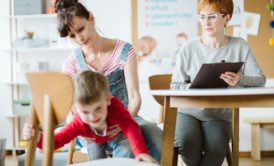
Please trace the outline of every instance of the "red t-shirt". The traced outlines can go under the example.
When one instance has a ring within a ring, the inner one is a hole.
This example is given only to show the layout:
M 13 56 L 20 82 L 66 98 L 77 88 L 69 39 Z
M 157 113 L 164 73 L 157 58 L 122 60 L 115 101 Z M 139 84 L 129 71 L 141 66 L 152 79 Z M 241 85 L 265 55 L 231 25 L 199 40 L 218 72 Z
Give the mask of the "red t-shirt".
M 132 151 L 135 156 L 141 153 L 144 153 L 148 154 L 148 150 L 146 146 L 140 129 L 138 125 L 131 116 L 127 110 L 123 105 L 116 97 L 111 97 L 111 103 L 108 107 L 108 112 L 106 120 L 107 122 L 107 132 L 110 127 L 117 124 L 120 126 L 121 130 L 125 137 L 129 140 L 130 146 Z M 109 136 L 100 136 L 96 135 L 89 125 L 83 122 L 80 118 L 78 114 L 76 114 L 71 122 L 67 124 L 59 131 L 55 133 L 55 150 L 63 146 L 68 143 L 76 137 L 80 136 L 88 138 L 93 138 L 96 143 L 104 143 L 113 139 L 114 137 L 110 138 Z M 42 136 L 37 145 L 42 150 Z

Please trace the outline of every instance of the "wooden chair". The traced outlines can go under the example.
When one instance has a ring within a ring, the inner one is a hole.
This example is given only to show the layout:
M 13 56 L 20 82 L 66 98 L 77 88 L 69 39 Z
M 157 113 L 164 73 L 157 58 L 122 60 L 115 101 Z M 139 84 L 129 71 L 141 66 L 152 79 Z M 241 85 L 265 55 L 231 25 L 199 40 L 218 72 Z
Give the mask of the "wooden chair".
M 83 153 L 80 151 L 75 149 L 76 143 L 76 139 L 72 140 L 74 141 L 71 141 L 68 147 L 68 151 L 67 164 L 71 164 L 75 162 L 81 162 L 88 161 L 88 155 L 84 153 Z
M 161 74 L 157 75 L 153 75 L 148 78 L 149 80 L 149 86 L 150 90 L 171 89 L 170 88 L 170 84 L 172 76 L 172 74 Z M 161 123 L 165 122 L 164 121 L 164 97 L 160 96 L 153 96 L 153 97 L 160 106 L 159 121 Z
M 170 85 L 172 77 L 172 74 L 161 74 L 157 75 L 153 75 L 149 77 L 149 86 L 150 90 L 151 90 L 170 89 Z M 161 106 L 160 109 L 160 114 L 159 118 L 160 122 L 164 123 L 164 97 L 162 96 L 153 96 L 153 97 L 156 101 Z M 232 164 L 232 157 L 230 148 L 229 146 L 228 151 L 226 157 L 227 162 L 229 166 L 233 165 Z M 178 148 L 176 147 L 174 147 L 174 156 L 173 160 L 176 161 L 178 160 Z M 174 120 L 176 120 L 175 118 Z M 174 163 L 176 163 L 175 161 Z
M 43 166 L 52 166 L 52 161 L 54 149 L 54 128 L 65 120 L 68 113 L 71 109 L 73 101 L 73 85 L 71 77 L 65 74 L 57 72 L 43 72 L 41 73 L 28 73 L 26 74 L 29 85 L 31 92 L 32 97 L 31 104 L 31 109 L 30 122 L 33 126 L 35 130 L 35 136 L 28 142 L 26 155 L 25 166 L 32 166 L 33 164 L 36 146 L 37 144 L 38 128 L 40 127 L 43 131 L 43 161 L 42 159 Z

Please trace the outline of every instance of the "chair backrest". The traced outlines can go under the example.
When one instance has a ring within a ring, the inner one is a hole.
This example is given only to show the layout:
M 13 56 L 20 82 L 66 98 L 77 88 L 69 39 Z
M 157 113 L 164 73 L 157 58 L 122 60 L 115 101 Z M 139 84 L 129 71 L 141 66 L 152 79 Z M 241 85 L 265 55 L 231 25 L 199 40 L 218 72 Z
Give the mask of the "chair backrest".
M 172 74 L 160 74 L 158 75 L 153 75 L 149 77 L 149 86 L 150 90 L 155 90 L 166 89 L 170 89 L 170 84 L 172 76 Z M 153 96 L 154 98 L 157 102 L 159 104 L 162 106 L 164 106 L 164 97 L 162 96 Z
M 54 113 L 55 119 L 57 124 L 59 124 L 64 121 L 68 113 L 71 109 L 73 101 L 73 85 L 71 77 L 67 75 L 60 72 L 36 72 L 32 73 L 27 73 L 26 76 L 29 84 L 30 92 L 31 90 L 32 99 L 31 101 L 37 113 L 38 118 L 42 128 L 44 125 L 44 120 L 43 116 L 44 108 L 44 96 L 47 95 L 49 96 L 50 100 Z
M 30 122 L 35 130 L 35 134 L 33 138 L 30 139 L 27 148 L 25 163 L 24 165 L 29 166 L 33 165 L 34 158 L 38 135 L 38 126 L 42 127 L 43 133 L 43 160 L 42 162 L 43 166 L 51 166 L 53 157 L 54 147 L 54 128 L 65 120 L 68 113 L 71 110 L 73 102 L 73 85 L 71 77 L 65 74 L 58 72 L 37 72 L 35 73 L 27 73 L 26 75 L 31 93 L 32 97 L 31 102 L 31 109 Z

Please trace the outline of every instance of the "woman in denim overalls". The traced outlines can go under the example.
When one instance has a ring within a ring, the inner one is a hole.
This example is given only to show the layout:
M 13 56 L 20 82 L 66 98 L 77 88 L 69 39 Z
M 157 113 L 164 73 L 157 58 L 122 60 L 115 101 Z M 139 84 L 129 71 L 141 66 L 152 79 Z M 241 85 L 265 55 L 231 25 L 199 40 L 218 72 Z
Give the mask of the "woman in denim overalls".
M 81 48 L 76 49 L 75 53 L 64 62 L 62 71 L 72 76 L 83 70 L 93 70 L 101 72 L 100 69 L 105 66 L 105 63 L 111 63 L 107 61 L 111 56 L 113 52 L 119 55 L 117 62 L 119 67 L 108 73 L 103 73 L 108 76 L 109 81 L 109 85 L 112 95 L 118 97 L 129 111 L 139 125 L 150 153 L 156 160 L 160 162 L 162 137 L 162 131 L 154 124 L 146 121 L 137 115 L 141 102 L 138 85 L 137 67 L 135 54 L 128 61 L 127 59 L 130 54 L 132 55 L 133 47 L 128 43 L 122 42 L 118 40 L 114 40 L 101 37 L 96 31 L 94 26 L 95 22 L 93 15 L 86 10 L 80 3 L 71 1 L 68 2 L 64 1 L 57 1 L 58 19 L 59 23 L 58 28 L 61 37 L 69 36 L 71 40 L 80 45 Z M 90 159 L 97 159 L 106 157 L 104 150 L 105 148 L 116 149 L 112 152 L 114 157 L 133 157 L 128 144 L 128 140 L 120 133 L 110 144 L 96 144 L 88 141 L 86 145 L 88 150 Z M 120 52 L 116 50 L 118 45 L 117 42 L 123 43 L 123 47 Z M 112 130 L 117 133 L 121 131 L 118 126 Z

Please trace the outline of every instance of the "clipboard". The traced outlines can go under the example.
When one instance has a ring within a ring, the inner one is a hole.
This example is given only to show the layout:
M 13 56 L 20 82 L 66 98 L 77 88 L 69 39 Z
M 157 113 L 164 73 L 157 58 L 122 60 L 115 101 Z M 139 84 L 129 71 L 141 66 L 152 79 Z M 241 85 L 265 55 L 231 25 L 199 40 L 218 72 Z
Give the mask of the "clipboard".
M 189 88 L 227 88 L 228 86 L 229 85 L 225 82 L 220 78 L 219 78 L 222 73 L 228 72 L 228 71 L 237 73 L 240 69 L 244 62 L 221 62 L 219 63 L 211 63 L 203 64 L 200 69 L 195 78 L 191 84 Z

